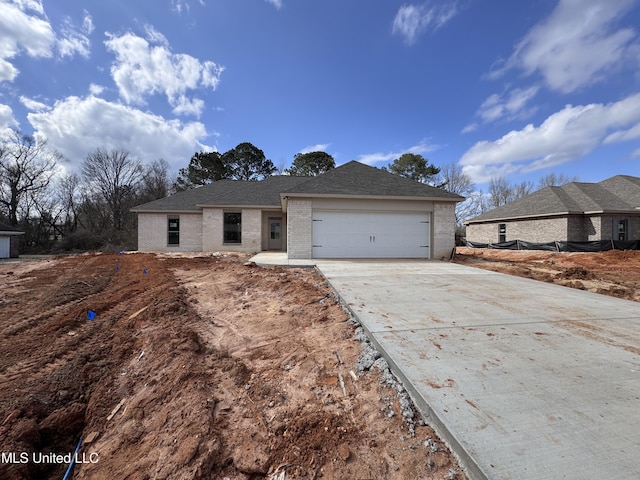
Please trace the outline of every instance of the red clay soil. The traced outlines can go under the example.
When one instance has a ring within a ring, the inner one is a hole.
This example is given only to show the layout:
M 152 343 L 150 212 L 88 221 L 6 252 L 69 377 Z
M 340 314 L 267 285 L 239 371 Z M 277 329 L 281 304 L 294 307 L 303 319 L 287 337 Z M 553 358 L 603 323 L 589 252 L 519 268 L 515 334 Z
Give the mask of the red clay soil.
M 49 461 L 37 463 L 39 453 L 65 455 L 73 452 L 79 439 L 85 441 L 71 479 L 427 479 L 464 478 L 453 458 L 428 426 L 409 426 L 403 419 L 397 391 L 380 382 L 380 372 L 355 372 L 362 345 L 354 337 L 354 326 L 321 277 L 312 270 L 250 267 L 241 256 L 165 257 L 148 254 L 105 254 L 68 257 L 32 262 L 0 264 L 0 443 L 2 479 L 61 479 L 67 468 L 64 458 L 48 456 Z M 92 321 L 86 317 L 89 309 L 97 314 Z
M 476 249 L 458 247 L 454 262 L 466 265 L 509 274 L 548 282 L 640 302 L 640 251 L 630 251 L 614 250 L 593 253 L 573 252 L 553 252 L 520 250 Z

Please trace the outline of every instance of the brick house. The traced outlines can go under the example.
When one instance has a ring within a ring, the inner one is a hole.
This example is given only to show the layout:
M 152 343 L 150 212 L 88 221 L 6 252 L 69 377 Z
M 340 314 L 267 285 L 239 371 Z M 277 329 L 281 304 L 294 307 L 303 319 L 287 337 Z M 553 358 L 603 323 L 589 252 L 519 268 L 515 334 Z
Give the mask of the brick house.
M 497 243 L 519 240 L 542 243 L 558 241 L 579 242 L 610 240 L 628 241 L 640 239 L 640 178 L 631 176 L 618 175 L 597 183 L 574 182 L 561 186 L 546 187 L 522 198 L 485 213 L 466 222 L 466 237 L 468 241 L 476 243 Z
M 449 256 L 454 246 L 455 217 L 454 206 L 464 198 L 430 186 L 391 174 L 382 170 L 353 161 L 315 177 L 274 176 L 260 181 L 242 181 L 224 180 L 135 207 L 132 211 L 138 216 L 138 250 L 143 251 L 164 252 L 237 251 L 250 253 L 269 250 L 286 251 L 290 259 L 331 258 L 441 258 Z

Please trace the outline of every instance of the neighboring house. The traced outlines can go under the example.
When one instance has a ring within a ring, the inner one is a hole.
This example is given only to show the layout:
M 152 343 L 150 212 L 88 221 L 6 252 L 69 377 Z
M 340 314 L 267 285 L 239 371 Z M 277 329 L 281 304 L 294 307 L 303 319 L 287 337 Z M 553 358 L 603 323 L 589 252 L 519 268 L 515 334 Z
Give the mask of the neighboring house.
M 269 250 L 286 251 L 290 259 L 331 258 L 441 258 L 449 256 L 454 245 L 454 206 L 464 198 L 430 186 L 391 174 L 382 170 L 353 161 L 315 177 L 273 176 L 261 181 L 242 181 L 224 180 L 135 207 L 138 218 L 138 250 L 155 252 L 222 251 L 256 252 Z
M 628 241 L 640 239 L 640 177 L 618 175 L 597 183 L 574 182 L 561 186 L 546 187 L 522 198 L 485 213 L 466 222 L 466 237 L 468 241 L 478 243 L 497 243 L 519 240 L 542 243 L 555 241 L 582 242 L 604 240 Z
M 19 236 L 24 234 L 24 233 L 10 226 L 0 223 L 0 259 L 5 258 L 18 258 L 19 254 Z

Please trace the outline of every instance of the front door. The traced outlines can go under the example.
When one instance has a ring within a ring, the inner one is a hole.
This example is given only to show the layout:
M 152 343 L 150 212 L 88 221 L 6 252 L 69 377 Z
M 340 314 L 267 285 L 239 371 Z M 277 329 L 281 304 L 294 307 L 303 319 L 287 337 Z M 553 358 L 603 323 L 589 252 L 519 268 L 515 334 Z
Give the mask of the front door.
M 268 250 L 282 250 L 282 217 L 269 217 L 268 220 L 269 227 Z

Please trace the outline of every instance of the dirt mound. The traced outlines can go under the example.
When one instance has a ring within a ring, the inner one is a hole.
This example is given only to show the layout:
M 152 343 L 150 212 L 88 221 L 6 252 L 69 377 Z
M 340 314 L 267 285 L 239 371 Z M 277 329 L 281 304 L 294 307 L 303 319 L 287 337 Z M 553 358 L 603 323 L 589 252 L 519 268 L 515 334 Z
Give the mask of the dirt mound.
M 604 252 L 568 252 L 522 251 L 460 248 L 456 252 L 455 262 L 485 269 L 534 279 L 636 301 L 640 301 L 640 251 L 630 251 L 612 250 Z
M 379 382 L 379 373 L 354 372 L 361 346 L 353 337 L 354 327 L 321 277 L 309 270 L 246 267 L 241 256 L 181 258 L 140 254 L 107 254 L 78 256 L 26 264 L 0 265 L 0 320 L 4 334 L 0 340 L 0 452 L 15 452 L 17 461 L 0 463 L 0 479 L 62 478 L 67 467 L 66 461 L 35 462 L 33 454 L 68 455 L 82 438 L 85 463 L 77 464 L 72 478 L 80 479 L 317 478 L 462 478 L 457 465 L 429 427 L 415 424 L 415 437 L 403 421 L 399 393 Z M 22 452 L 30 458 L 21 464 Z
M 583 280 L 591 280 L 596 279 L 596 275 L 592 272 L 591 272 L 580 266 L 568 268 L 554 276 L 555 279 L 568 279 L 572 280 L 576 279 Z

